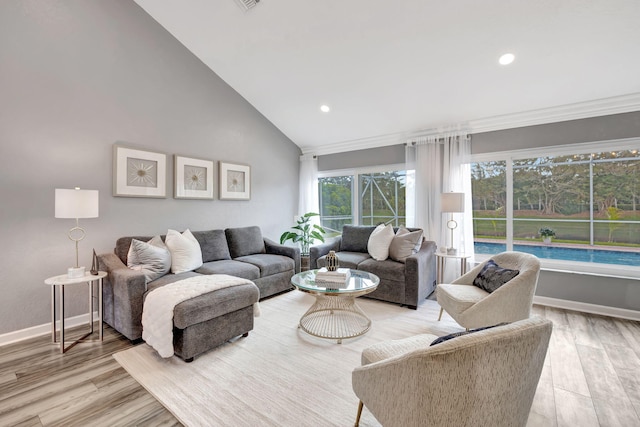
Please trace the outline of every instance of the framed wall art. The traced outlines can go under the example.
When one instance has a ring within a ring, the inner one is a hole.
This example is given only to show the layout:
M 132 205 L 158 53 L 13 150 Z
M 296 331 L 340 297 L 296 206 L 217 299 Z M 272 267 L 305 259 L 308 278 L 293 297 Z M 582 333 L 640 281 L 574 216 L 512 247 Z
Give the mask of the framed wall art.
M 219 176 L 220 192 L 219 194 L 220 200 L 250 200 L 250 195 L 251 180 L 250 173 L 250 166 L 246 165 L 228 163 L 220 161 L 219 166 Z
M 113 196 L 128 197 L 141 197 L 166 198 L 167 186 L 167 154 L 137 149 L 128 147 L 118 144 L 114 144 L 113 155 Z
M 213 199 L 213 176 L 214 174 L 213 169 L 214 165 L 213 161 L 186 157 L 174 155 L 174 198 L 181 199 Z

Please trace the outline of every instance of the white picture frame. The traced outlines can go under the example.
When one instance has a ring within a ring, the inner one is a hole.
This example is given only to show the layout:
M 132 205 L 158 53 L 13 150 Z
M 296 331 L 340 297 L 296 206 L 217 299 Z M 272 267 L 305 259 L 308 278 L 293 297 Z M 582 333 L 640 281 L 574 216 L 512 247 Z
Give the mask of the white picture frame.
M 113 197 L 135 197 L 166 198 L 167 190 L 167 154 L 163 153 L 137 149 L 114 143 L 113 154 Z
M 250 200 L 251 180 L 251 169 L 249 165 L 230 163 L 219 161 L 219 194 L 220 200 Z
M 174 155 L 174 198 L 179 199 L 214 199 L 214 162 L 210 160 Z

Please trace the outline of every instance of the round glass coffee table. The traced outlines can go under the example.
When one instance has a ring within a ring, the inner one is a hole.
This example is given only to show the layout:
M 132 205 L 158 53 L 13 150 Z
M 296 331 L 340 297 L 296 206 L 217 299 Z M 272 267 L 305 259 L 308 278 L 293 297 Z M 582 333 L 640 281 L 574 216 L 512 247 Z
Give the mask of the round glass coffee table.
M 355 298 L 369 293 L 375 290 L 379 283 L 379 279 L 376 275 L 366 272 L 351 269 L 349 281 L 337 289 L 325 283 L 316 283 L 316 274 L 318 270 L 311 270 L 295 274 L 290 281 L 298 290 L 315 295 L 316 301 L 300 319 L 299 328 L 313 336 L 329 339 L 335 339 L 340 345 L 343 339 L 352 338 L 362 335 L 370 329 L 371 321 L 356 303 Z

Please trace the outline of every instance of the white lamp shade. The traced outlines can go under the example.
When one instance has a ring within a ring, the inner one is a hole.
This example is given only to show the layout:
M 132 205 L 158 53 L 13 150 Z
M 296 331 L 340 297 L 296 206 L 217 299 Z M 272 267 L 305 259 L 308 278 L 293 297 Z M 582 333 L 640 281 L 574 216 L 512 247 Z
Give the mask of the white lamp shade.
M 99 206 L 98 190 L 64 189 L 55 189 L 55 218 L 98 218 Z
M 441 211 L 444 212 L 452 212 L 450 213 L 464 212 L 464 204 L 465 194 L 463 193 L 449 192 L 451 193 L 441 193 Z

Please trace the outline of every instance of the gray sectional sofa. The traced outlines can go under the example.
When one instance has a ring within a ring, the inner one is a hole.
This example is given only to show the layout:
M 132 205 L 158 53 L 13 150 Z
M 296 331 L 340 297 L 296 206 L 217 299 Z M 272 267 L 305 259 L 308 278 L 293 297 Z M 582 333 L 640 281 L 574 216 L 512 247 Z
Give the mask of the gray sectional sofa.
M 292 289 L 290 278 L 300 270 L 300 249 L 281 245 L 262 237 L 260 228 L 255 226 L 222 230 L 197 231 L 192 233 L 200 245 L 204 264 L 196 270 L 177 274 L 167 274 L 146 284 L 144 273 L 127 268 L 127 256 L 132 239 L 147 241 L 152 237 L 122 237 L 117 240 L 114 252 L 98 255 L 99 269 L 108 273 L 103 284 L 104 321 L 130 340 L 136 340 L 142 337 L 142 318 L 143 304 L 146 294 L 156 288 L 186 278 L 204 274 L 226 274 L 247 279 L 256 284 L 238 287 L 199 296 L 176 305 L 174 313 L 174 345 L 176 354 L 186 359 L 192 359 L 194 355 L 220 344 L 232 337 L 248 333 L 253 327 L 253 315 L 252 304 L 260 299 Z
M 380 278 L 379 286 L 375 291 L 366 295 L 367 297 L 400 304 L 414 309 L 435 290 L 436 278 L 436 260 L 435 254 L 437 247 L 435 242 L 423 239 L 419 251 L 408 257 L 404 263 L 388 259 L 381 261 L 377 261 L 370 256 L 367 249 L 369 237 L 376 227 L 372 226 L 362 226 L 344 225 L 342 235 L 327 243 L 310 247 L 310 269 L 325 267 L 325 257 L 331 250 L 335 251 L 339 259 L 339 267 L 361 270 L 372 273 Z M 420 230 L 411 227 L 410 231 Z

